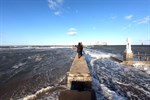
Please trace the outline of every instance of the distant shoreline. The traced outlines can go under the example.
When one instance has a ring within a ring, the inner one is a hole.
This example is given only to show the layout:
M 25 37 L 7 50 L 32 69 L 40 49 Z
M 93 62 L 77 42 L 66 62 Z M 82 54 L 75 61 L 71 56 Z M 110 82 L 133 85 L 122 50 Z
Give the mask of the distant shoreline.
M 1 45 L 0 48 L 7 47 L 5 48 L 10 47 L 14 48 L 17 47 L 71 47 L 75 45 Z M 87 46 L 125 46 L 127 44 L 122 44 L 124 45 L 84 45 Z M 150 46 L 150 45 L 146 44 L 144 45 L 131 45 L 134 46 Z

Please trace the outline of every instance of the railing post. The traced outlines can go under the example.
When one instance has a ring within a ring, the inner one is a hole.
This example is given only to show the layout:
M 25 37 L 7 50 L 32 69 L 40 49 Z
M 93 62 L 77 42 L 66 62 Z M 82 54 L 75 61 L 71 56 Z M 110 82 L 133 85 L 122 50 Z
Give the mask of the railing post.
M 149 56 L 147 56 L 147 61 L 149 61 Z
M 140 52 L 138 52 L 138 56 L 137 54 L 138 57 L 139 62 L 140 60 Z
M 145 58 L 144 56 L 145 62 L 147 60 L 147 56 L 145 51 Z

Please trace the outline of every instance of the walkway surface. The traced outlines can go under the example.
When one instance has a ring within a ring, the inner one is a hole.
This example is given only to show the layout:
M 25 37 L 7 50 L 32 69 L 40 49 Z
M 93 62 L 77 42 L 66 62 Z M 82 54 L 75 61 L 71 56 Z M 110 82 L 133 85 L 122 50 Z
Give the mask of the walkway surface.
M 68 90 L 62 91 L 59 96 L 59 100 L 94 100 L 92 94 L 93 96 L 93 92 L 91 90 L 91 77 L 88 66 L 86 62 L 85 57 L 83 56 L 79 58 L 78 59 L 78 55 L 77 54 L 73 62 L 69 72 L 68 71 L 67 78 L 67 84 Z
M 79 58 L 78 58 L 77 54 L 73 62 L 69 73 L 74 74 L 80 74 L 78 73 L 84 74 L 88 74 L 89 72 L 89 70 L 84 56 L 82 56 Z

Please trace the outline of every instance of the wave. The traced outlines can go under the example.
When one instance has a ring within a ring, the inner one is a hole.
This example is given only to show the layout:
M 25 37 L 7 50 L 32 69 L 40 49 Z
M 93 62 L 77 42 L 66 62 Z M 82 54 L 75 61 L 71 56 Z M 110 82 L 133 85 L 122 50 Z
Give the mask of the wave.
M 18 100 L 33 100 L 40 99 L 43 95 L 44 97 L 45 98 L 47 97 L 44 95 L 48 95 L 47 98 L 50 97 L 48 94 L 51 94 L 51 97 L 56 100 L 58 99 L 58 95 L 61 91 L 65 90 L 66 88 L 66 86 L 64 85 L 62 85 L 58 86 L 54 87 L 56 86 L 49 86 L 45 88 L 43 88 L 39 90 L 34 94 L 32 94 Z M 55 96 L 53 95 L 53 92 L 60 92 L 58 93 L 54 93 L 55 94 L 57 94 Z
M 29 95 L 23 98 L 23 100 L 34 100 L 41 96 L 50 91 L 52 87 L 48 86 L 49 87 L 43 88 L 42 89 L 37 91 L 35 94 Z

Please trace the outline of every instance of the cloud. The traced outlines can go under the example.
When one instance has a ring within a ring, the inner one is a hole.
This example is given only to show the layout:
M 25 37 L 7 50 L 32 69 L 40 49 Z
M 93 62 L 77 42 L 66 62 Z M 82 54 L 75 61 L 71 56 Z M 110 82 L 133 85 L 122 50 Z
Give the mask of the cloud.
M 77 30 L 74 28 L 70 28 L 67 33 L 69 35 L 73 36 L 77 34 Z
M 51 10 L 54 11 L 54 15 L 60 15 L 62 12 L 62 8 L 61 8 L 64 2 L 64 0 L 48 0 L 48 5 Z
M 127 20 L 131 20 L 133 16 L 134 15 L 127 15 L 129 16 L 125 16 L 126 21 Z
M 54 11 L 54 15 L 60 15 L 62 13 L 60 11 L 56 11 L 55 13 Z
M 117 18 L 117 16 L 112 16 L 111 19 L 113 20 Z
M 130 28 L 131 28 L 131 26 L 133 25 L 129 24 L 128 25 L 123 27 L 122 30 L 126 30 Z
M 133 21 L 138 24 L 146 24 L 150 22 L 150 16 L 146 16 L 146 17 Z

